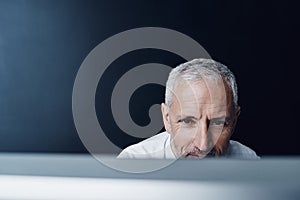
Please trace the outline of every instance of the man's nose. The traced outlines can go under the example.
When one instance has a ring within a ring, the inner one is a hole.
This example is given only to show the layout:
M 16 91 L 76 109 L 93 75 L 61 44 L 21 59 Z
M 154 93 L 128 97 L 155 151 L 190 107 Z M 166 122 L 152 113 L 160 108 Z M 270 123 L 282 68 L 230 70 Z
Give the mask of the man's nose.
M 194 143 L 196 147 L 200 149 L 200 150 L 208 153 L 211 149 L 212 148 L 212 144 L 210 136 L 208 130 L 208 126 L 206 122 L 200 122 L 199 126 L 198 124 L 197 132 L 194 139 Z

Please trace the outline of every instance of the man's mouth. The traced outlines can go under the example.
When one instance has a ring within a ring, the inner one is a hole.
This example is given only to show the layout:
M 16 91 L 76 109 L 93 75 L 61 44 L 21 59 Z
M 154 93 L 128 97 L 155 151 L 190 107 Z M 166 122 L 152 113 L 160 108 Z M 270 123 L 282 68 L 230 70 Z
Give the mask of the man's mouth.
M 186 157 L 203 157 L 206 155 L 201 155 L 200 153 L 196 152 L 191 152 L 187 154 Z
M 184 157 L 189 158 L 196 158 L 201 159 L 206 157 L 208 155 L 202 154 L 193 153 L 189 153 Z
M 215 157 L 215 154 L 213 150 L 212 150 L 208 152 L 201 152 L 201 150 L 194 150 L 190 152 L 189 152 L 184 156 L 187 158 L 200 158 L 211 157 Z

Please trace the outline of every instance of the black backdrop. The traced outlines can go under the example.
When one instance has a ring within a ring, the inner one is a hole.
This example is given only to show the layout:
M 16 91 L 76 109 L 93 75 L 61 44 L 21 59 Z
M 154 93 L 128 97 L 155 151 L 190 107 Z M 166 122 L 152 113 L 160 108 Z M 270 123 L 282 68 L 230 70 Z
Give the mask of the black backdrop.
M 239 88 L 239 102 L 243 110 L 233 138 L 251 147 L 260 155 L 300 155 L 298 137 L 298 87 L 299 27 L 298 7 L 285 1 L 224 1 L 220 0 L 208 1 L 105 1 L 23 0 L 0 0 L 0 152 L 47 152 L 82 153 L 86 151 L 77 134 L 72 117 L 72 90 L 77 70 L 88 53 L 96 46 L 110 36 L 129 29 L 140 27 L 163 27 L 173 29 L 188 35 L 197 41 L 208 51 L 212 58 L 229 66 L 236 75 Z M 148 49 L 135 51 L 122 56 L 111 65 L 99 82 L 96 98 L 96 110 L 105 114 L 107 118 L 98 120 L 115 143 L 122 148 L 140 140 L 124 135 L 111 119 L 110 102 L 111 90 L 120 76 L 131 68 L 144 63 L 155 62 L 175 66 L 184 61 L 177 56 L 168 52 Z M 156 85 L 145 85 L 137 90 L 132 97 L 129 105 L 131 114 L 137 124 L 144 125 L 148 123 L 147 113 L 150 105 L 162 102 L 164 97 L 164 87 Z

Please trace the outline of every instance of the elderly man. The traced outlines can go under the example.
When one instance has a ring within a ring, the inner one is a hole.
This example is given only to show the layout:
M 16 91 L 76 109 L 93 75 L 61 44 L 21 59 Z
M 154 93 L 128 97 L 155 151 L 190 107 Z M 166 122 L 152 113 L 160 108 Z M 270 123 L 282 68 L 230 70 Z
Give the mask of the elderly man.
M 238 104 L 237 87 L 235 78 L 232 72 L 224 65 L 210 59 L 195 59 L 180 65 L 172 70 L 169 75 L 166 86 L 165 103 L 161 104 L 164 125 L 166 132 L 160 133 L 137 144 L 129 146 L 120 153 L 119 158 L 148 158 L 175 159 L 185 157 L 201 158 L 208 157 L 220 157 L 246 159 L 257 159 L 259 158 L 254 151 L 247 147 L 236 141 L 230 140 L 231 135 L 233 134 L 240 111 Z

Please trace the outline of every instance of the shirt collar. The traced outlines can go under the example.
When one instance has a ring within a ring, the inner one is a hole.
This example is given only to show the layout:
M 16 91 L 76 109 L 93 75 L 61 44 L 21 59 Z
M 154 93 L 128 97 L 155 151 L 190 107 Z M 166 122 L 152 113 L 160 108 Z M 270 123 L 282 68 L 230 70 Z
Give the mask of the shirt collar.
M 165 154 L 165 159 L 176 159 L 176 157 L 173 152 L 171 148 L 170 138 L 171 138 L 169 133 L 167 133 L 168 135 L 168 137 L 166 141 L 164 146 Z

